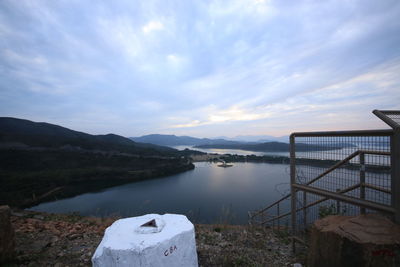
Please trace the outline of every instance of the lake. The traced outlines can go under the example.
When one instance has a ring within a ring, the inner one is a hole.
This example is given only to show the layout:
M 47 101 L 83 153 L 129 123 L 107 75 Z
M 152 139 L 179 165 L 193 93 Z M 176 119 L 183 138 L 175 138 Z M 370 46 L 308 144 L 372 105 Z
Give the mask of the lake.
M 173 213 L 186 214 L 194 223 L 218 223 L 247 224 L 247 214 L 248 210 L 255 210 L 273 202 L 289 191 L 289 165 L 283 164 L 253 163 L 234 163 L 232 167 L 226 168 L 219 167 L 214 163 L 200 162 L 195 164 L 195 169 L 190 171 L 166 177 L 127 184 L 120 186 L 109 188 L 99 192 L 83 194 L 75 197 L 44 203 L 31 208 L 31 210 L 58 213 L 64 213 L 77 212 L 82 215 L 101 216 L 117 215 L 122 217 L 137 216 L 149 213 Z

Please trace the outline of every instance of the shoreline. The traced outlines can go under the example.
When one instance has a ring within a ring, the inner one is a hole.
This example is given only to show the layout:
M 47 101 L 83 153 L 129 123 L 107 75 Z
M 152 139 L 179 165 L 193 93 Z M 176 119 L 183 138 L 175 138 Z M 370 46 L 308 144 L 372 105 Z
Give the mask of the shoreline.
M 98 154 L 75 152 L 69 152 L 57 150 L 53 151 L 9 150 L 0 150 L 0 155 L 3 160 L 0 165 L 0 181 L 3 185 L 0 190 L 0 204 L 23 208 L 31 207 L 40 203 L 74 196 L 85 193 L 94 192 L 115 186 L 150 179 L 163 178 L 175 174 L 195 169 L 195 165 L 185 157 L 164 158 L 156 157 L 132 157 L 124 155 Z
M 188 165 L 183 168 L 179 168 L 168 170 L 167 172 L 163 171 L 162 173 L 157 172 L 157 170 L 153 172 L 147 170 L 133 173 L 131 178 L 124 178 L 116 180 L 109 182 L 102 183 L 101 184 L 102 180 L 92 180 L 76 185 L 72 185 L 60 187 L 55 188 L 48 192 L 34 199 L 25 200 L 23 204 L 15 207 L 25 209 L 33 207 L 39 204 L 72 197 L 77 196 L 82 194 L 98 192 L 109 188 L 126 184 L 156 179 L 163 179 L 175 174 L 177 174 L 192 170 L 196 167 L 192 164 L 194 166 Z M 94 187 L 93 183 L 97 183 Z
M 224 154 L 208 154 L 204 155 L 196 155 L 193 158 L 192 156 L 193 162 L 206 162 L 204 161 L 215 162 L 222 160 L 227 163 L 242 162 L 261 163 L 282 164 L 290 165 L 290 157 L 284 156 L 280 156 L 264 155 L 262 156 L 252 155 Z M 324 168 L 328 168 L 340 162 L 340 160 L 320 159 L 296 158 L 296 164 L 302 166 L 300 165 L 308 166 Z M 390 172 L 390 166 L 365 165 L 367 172 Z M 353 170 L 359 170 L 360 166 L 358 163 L 346 163 L 342 168 Z

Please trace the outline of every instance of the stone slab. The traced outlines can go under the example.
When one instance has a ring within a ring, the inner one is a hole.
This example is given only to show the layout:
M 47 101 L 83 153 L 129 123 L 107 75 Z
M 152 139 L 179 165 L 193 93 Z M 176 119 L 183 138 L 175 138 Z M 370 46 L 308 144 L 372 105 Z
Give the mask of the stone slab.
M 184 215 L 168 214 L 162 215 L 152 214 L 142 216 L 123 219 L 118 220 L 106 229 L 104 237 L 92 258 L 93 266 L 176 266 L 198 266 L 195 239 L 194 226 Z M 141 226 L 153 220 L 156 222 L 156 227 Z

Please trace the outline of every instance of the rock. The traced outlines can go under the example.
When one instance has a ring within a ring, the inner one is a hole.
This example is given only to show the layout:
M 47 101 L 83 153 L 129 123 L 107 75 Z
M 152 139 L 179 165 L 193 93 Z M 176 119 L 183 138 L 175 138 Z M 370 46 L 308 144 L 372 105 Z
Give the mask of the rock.
M 0 264 L 10 260 L 14 258 L 15 252 L 14 253 L 15 247 L 15 237 L 14 230 L 10 221 L 10 217 L 11 213 L 10 208 L 7 206 L 0 206 Z
M 185 216 L 181 215 L 167 214 L 164 215 L 152 214 L 141 216 L 118 220 L 105 230 L 105 234 L 100 244 L 96 250 L 92 258 L 93 266 L 172 266 L 198 266 L 195 239 L 194 226 Z
M 315 222 L 311 232 L 309 253 L 308 256 L 308 266 L 372 266 L 400 266 L 400 226 L 394 223 L 385 217 L 375 214 L 367 214 L 369 215 L 349 216 L 329 216 Z
M 43 238 L 36 240 L 30 244 L 30 249 L 31 247 L 32 252 L 36 253 L 40 253 L 48 247 L 51 246 L 51 238 L 49 237 L 45 238 Z
M 82 236 L 82 234 L 71 234 L 66 237 L 70 240 L 73 240 L 79 238 L 83 237 Z
M 59 241 L 59 238 L 55 236 L 51 238 L 50 245 L 53 246 Z
M 44 220 L 44 216 L 40 215 L 34 215 L 33 218 L 40 220 Z
M 12 214 L 11 212 L 12 216 L 20 217 L 24 217 L 25 215 L 25 214 L 17 212 L 12 212 Z

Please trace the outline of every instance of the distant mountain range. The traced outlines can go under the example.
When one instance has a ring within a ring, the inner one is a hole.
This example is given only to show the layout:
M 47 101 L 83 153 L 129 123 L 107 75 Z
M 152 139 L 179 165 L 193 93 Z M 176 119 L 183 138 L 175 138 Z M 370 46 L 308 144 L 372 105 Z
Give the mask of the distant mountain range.
M 214 138 L 217 139 L 223 139 L 231 141 L 244 142 L 248 143 L 249 142 L 263 143 L 264 142 L 280 142 L 289 143 L 289 136 L 284 136 L 278 137 L 267 135 L 238 135 L 240 136 L 230 137 L 221 136 Z
M 174 154 L 177 150 L 167 147 L 150 144 L 137 143 L 127 138 L 115 134 L 97 135 L 92 135 L 62 127 L 57 125 L 41 122 L 34 122 L 22 119 L 6 117 L 0 117 L 0 147 L 32 147 L 55 148 L 60 148 L 74 150 L 82 149 L 87 150 L 111 151 L 144 155 L 157 155 Z
M 276 142 L 266 142 L 264 143 L 259 143 L 253 144 L 249 143 L 245 144 L 215 144 L 199 145 L 194 148 L 204 148 L 225 149 L 230 149 L 251 151 L 260 152 L 289 152 L 289 148 L 290 148 L 288 143 Z M 300 143 L 296 143 L 296 152 L 315 151 L 320 151 L 333 150 L 340 149 L 346 147 L 351 147 L 354 145 L 348 144 L 343 144 L 321 145 L 306 144 Z
M 198 138 L 187 136 L 164 135 L 160 134 L 153 134 L 140 137 L 133 137 L 129 138 L 137 142 L 148 143 L 165 146 L 193 146 L 194 148 L 227 149 L 243 150 L 259 152 L 289 152 L 289 146 L 288 142 L 283 142 L 264 140 L 262 139 L 257 142 L 232 141 L 221 138 L 216 139 L 202 138 Z M 306 144 L 296 143 L 296 152 L 307 151 L 312 151 L 333 150 L 345 147 L 350 147 L 355 146 L 349 143 L 337 143 L 333 142 L 332 144 L 326 144 L 322 145 L 316 144 Z M 243 136 L 241 137 L 236 137 L 240 140 L 251 140 L 250 136 Z M 252 138 L 254 140 L 260 138 L 268 138 L 268 136 L 257 136 Z M 289 137 L 280 137 L 276 138 L 285 140 Z
M 166 135 L 160 134 L 152 134 L 139 137 L 130 137 L 130 139 L 136 142 L 149 143 L 164 146 L 180 146 L 184 145 L 191 146 L 203 145 L 220 144 L 228 145 L 233 144 L 231 145 L 238 144 L 242 144 L 243 142 L 232 141 L 223 139 L 196 138 L 195 137 L 185 136 Z

